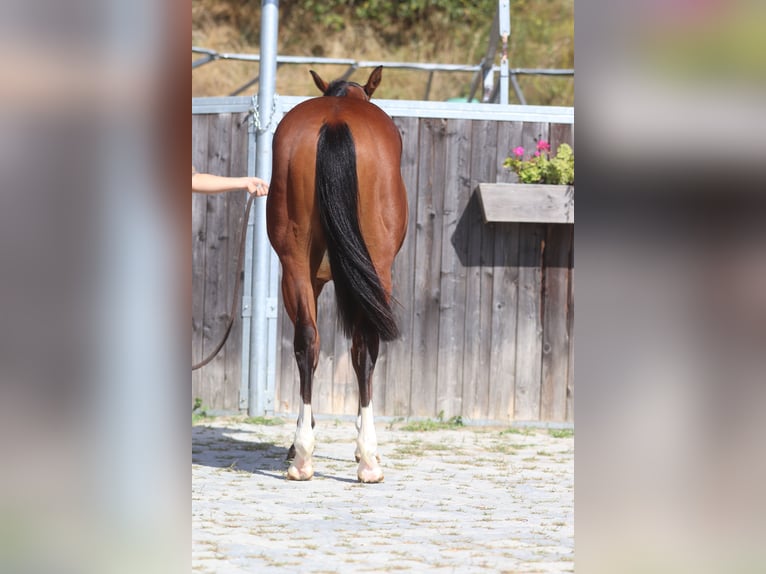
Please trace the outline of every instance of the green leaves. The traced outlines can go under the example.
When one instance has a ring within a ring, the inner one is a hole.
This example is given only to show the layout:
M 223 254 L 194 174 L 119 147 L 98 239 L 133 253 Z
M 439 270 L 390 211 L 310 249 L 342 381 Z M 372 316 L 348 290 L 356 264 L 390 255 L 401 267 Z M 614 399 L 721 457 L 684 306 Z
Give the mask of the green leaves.
M 514 151 L 514 156 L 507 157 L 503 164 L 504 168 L 513 170 L 517 175 L 521 183 L 527 183 L 561 185 L 574 185 L 574 154 L 571 146 L 565 143 L 560 144 L 555 157 L 550 158 L 549 153 L 550 148 L 546 141 L 539 141 L 538 149 L 533 156 L 523 161 L 523 149 L 517 147 Z

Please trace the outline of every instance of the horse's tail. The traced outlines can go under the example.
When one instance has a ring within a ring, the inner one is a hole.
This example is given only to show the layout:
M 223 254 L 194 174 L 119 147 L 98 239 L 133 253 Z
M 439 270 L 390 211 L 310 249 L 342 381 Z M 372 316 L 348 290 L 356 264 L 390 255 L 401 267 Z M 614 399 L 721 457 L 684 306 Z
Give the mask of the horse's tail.
M 349 126 L 345 123 L 331 124 L 324 124 L 320 130 L 318 140 L 315 183 L 321 221 L 326 240 L 336 297 L 338 313 L 346 336 L 351 337 L 355 323 L 359 321 L 366 332 L 376 332 L 383 341 L 395 340 L 400 334 L 387 296 L 381 284 L 360 229 L 358 211 L 358 184 L 355 145 Z

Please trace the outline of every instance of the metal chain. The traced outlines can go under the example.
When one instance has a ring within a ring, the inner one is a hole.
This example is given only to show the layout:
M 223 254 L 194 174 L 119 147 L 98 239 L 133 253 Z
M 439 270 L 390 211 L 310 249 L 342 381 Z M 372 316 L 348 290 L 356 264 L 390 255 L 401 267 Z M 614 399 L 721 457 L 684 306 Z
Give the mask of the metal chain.
M 252 122 L 257 131 L 262 132 L 270 130 L 275 131 L 277 122 L 275 122 L 279 96 L 275 92 L 272 102 L 272 108 L 268 124 L 266 126 L 262 126 L 257 96 L 253 95 L 251 98 L 251 106 L 249 111 Z

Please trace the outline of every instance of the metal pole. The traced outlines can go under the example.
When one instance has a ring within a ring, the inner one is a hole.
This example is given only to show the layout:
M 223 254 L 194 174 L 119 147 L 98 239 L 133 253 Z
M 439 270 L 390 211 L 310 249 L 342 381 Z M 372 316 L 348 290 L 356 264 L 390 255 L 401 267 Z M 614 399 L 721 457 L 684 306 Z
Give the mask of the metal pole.
M 510 0 L 499 0 L 499 33 L 502 40 L 502 51 L 500 75 L 500 104 L 508 104 L 509 84 L 508 55 L 507 52 L 508 40 L 510 33 L 511 22 L 510 21 Z
M 524 96 L 520 86 L 517 80 L 516 74 L 511 74 L 510 78 L 515 92 L 520 104 L 523 105 L 527 105 L 527 103 Z
M 497 47 L 497 43 L 499 24 L 499 10 L 494 12 L 489 38 L 489 43 L 487 51 L 480 65 L 480 69 L 476 71 L 469 92 L 467 101 L 472 102 L 475 94 L 482 81 L 486 79 L 488 68 L 492 67 Z
M 253 319 L 251 323 L 250 350 L 249 389 L 248 412 L 250 416 L 258 416 L 273 408 L 267 395 L 268 385 L 268 324 L 269 264 L 270 252 L 266 229 L 266 197 L 261 197 L 254 201 L 254 216 L 255 222 L 253 242 L 254 262 L 252 272 L 253 293 L 252 302 Z M 279 0 L 262 0 L 261 33 L 260 76 L 258 99 L 259 122 L 256 126 L 256 175 L 268 182 L 271 178 L 271 151 L 273 132 L 276 74 L 277 39 Z
M 246 235 L 244 267 L 243 271 L 242 324 L 242 342 L 241 375 L 239 399 L 239 409 L 249 409 L 250 369 L 250 338 L 251 334 L 253 290 L 252 286 L 253 270 L 253 258 L 255 219 L 255 210 L 251 209 L 248 220 Z M 255 122 L 256 100 L 253 96 L 248 120 L 247 175 L 253 177 L 256 173 L 256 133 Z

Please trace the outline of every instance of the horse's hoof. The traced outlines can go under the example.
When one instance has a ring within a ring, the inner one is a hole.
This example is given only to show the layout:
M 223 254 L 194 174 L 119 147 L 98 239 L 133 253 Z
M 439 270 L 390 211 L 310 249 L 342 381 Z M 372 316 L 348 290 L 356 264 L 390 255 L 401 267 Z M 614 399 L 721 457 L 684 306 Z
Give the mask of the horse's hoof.
M 300 481 L 304 481 L 311 480 L 314 473 L 313 468 L 310 464 L 300 469 L 295 466 L 296 465 L 291 465 L 288 470 L 287 475 L 288 480 Z
M 381 468 L 376 464 L 368 464 L 361 462 L 357 471 L 358 480 L 363 483 L 378 483 L 383 482 L 384 476 Z

